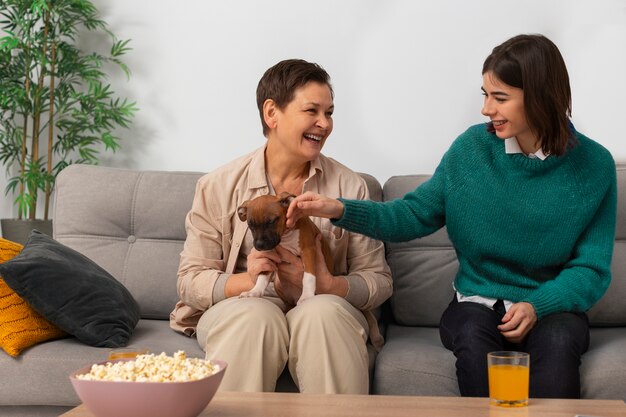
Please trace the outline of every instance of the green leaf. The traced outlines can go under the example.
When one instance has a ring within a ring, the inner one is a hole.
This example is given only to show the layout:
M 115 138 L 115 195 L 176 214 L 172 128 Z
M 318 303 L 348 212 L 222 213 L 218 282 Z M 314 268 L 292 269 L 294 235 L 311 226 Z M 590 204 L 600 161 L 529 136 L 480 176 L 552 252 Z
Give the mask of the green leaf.
M 128 40 L 118 41 L 114 43 L 111 49 L 111 55 L 114 57 L 118 57 L 125 54 L 126 53 L 132 49 L 132 48 L 128 47 L 127 45 L 129 44 L 130 40 L 129 38 Z
M 104 143 L 105 147 L 106 150 L 110 150 L 114 152 L 119 148 L 119 138 L 115 137 L 109 132 L 105 132 L 102 136 L 102 142 Z
M 12 35 L 11 36 L 7 36 L 0 38 L 0 51 L 7 52 L 11 53 L 10 52 L 19 47 L 20 43 L 19 39 L 13 34 L 9 31 L 6 32 Z

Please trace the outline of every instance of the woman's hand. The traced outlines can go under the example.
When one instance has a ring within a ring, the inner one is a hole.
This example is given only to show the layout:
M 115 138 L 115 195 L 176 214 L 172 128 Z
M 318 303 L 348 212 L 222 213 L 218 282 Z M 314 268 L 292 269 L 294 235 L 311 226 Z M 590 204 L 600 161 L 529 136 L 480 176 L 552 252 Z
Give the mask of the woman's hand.
M 247 271 L 230 275 L 225 284 L 224 293 L 226 298 L 235 297 L 239 297 L 244 292 L 249 291 L 255 286 L 258 276 L 263 273 L 271 273 L 277 271 L 277 264 L 281 260 L 275 250 L 269 251 L 259 251 L 253 248 L 247 258 Z
M 287 227 L 292 228 L 299 219 L 306 216 L 311 216 L 329 218 L 341 218 L 344 210 L 344 205 L 339 200 L 326 197 L 322 195 L 308 191 L 293 199 L 287 211 Z
M 529 332 L 535 325 L 537 321 L 537 316 L 534 308 L 531 303 L 521 302 L 512 305 L 502 319 L 502 324 L 498 326 L 498 329 L 507 340 L 513 343 L 521 343 Z
M 281 259 L 276 250 L 264 251 L 259 251 L 253 248 L 247 258 L 247 270 L 253 285 L 255 284 L 259 274 L 265 273 L 269 274 L 278 270 L 277 265 L 280 263 Z

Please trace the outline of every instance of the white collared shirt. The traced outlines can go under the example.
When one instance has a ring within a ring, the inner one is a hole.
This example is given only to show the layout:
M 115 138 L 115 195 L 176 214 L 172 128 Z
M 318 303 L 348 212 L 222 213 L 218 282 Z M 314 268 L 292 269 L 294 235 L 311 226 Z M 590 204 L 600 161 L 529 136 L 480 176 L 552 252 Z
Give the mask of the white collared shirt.
M 490 298 L 477 295 L 469 296 L 465 296 L 457 291 L 453 284 L 456 294 L 457 302 L 472 302 L 480 304 L 492 309 L 497 301 L 497 299 Z M 511 154 L 524 153 L 515 137 L 511 137 L 504 140 L 506 154 Z M 543 161 L 549 156 L 544 153 L 541 147 L 535 152 L 526 155 L 530 158 L 533 159 L 537 158 Z M 504 306 L 507 313 L 513 302 L 507 300 L 503 300 Z
M 507 154 L 524 153 L 519 144 L 519 143 L 515 137 L 511 137 L 504 140 L 505 147 L 505 151 Z M 543 161 L 550 155 L 545 155 L 541 147 L 535 152 L 526 155 L 531 159 L 538 158 Z

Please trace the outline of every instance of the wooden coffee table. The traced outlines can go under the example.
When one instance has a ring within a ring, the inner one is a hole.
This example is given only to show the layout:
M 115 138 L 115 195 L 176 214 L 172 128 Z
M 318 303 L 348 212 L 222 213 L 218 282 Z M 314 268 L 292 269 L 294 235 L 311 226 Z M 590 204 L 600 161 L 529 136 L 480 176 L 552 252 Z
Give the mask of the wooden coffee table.
M 327 395 L 276 393 L 250 393 L 218 392 L 212 401 L 200 415 L 202 417 L 226 416 L 231 417 L 369 417 L 414 417 L 419 416 L 440 417 L 574 417 L 578 415 L 600 417 L 626 417 L 626 403 L 619 400 L 573 400 L 551 399 L 531 399 L 528 407 L 518 408 L 505 408 L 490 405 L 487 398 L 435 397 L 356 395 Z M 83 404 L 62 415 L 62 417 L 94 417 Z

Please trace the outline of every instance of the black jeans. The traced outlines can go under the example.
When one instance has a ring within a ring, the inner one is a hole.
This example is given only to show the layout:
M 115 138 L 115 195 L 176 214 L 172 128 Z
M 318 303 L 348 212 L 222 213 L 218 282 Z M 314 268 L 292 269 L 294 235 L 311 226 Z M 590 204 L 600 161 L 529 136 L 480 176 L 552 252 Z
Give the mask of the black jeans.
M 503 314 L 473 302 L 458 302 L 455 297 L 443 314 L 440 323 L 440 335 L 443 345 L 454 353 L 457 359 L 456 364 L 458 382 L 461 396 L 488 397 L 488 387 L 487 352 L 502 350 L 515 350 L 530 353 L 530 398 L 580 398 L 580 376 L 579 369 L 582 354 L 587 350 L 589 343 L 589 328 L 588 319 L 585 313 L 555 313 L 542 318 L 528 334 L 522 343 L 516 344 L 507 341 L 497 329 Z

